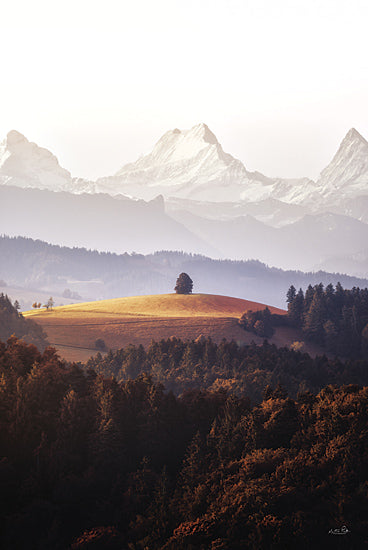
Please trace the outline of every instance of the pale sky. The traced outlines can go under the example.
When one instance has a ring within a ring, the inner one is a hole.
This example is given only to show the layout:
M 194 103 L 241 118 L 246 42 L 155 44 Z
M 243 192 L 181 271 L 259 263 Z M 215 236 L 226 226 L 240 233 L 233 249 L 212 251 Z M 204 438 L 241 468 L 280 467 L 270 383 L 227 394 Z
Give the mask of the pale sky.
M 368 0 L 362 0 L 85 0 L 3 0 L 0 17 L 0 140 L 13 128 L 56 154 L 61 165 L 77 176 L 93 178 L 111 174 L 150 150 L 163 133 L 176 127 L 186 129 L 204 121 L 216 135 L 225 150 L 241 160 L 249 170 L 258 170 L 267 175 L 288 177 L 307 176 L 315 178 L 331 159 L 346 132 L 353 126 L 368 140 Z

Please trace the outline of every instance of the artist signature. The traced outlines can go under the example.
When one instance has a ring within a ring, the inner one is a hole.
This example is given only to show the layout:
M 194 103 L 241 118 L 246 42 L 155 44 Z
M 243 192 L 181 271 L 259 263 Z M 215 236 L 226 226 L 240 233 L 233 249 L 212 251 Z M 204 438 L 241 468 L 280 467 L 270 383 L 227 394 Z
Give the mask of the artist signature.
M 349 533 L 350 532 L 348 528 L 344 525 L 339 529 L 331 529 L 329 530 L 329 534 L 338 535 L 345 535 Z

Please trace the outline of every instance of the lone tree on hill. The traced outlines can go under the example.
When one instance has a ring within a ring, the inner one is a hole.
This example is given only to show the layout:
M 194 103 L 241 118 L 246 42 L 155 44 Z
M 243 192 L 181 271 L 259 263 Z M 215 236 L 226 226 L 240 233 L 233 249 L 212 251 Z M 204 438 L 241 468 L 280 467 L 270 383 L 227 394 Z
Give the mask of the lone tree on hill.
M 174 289 L 177 294 L 191 294 L 192 292 L 193 286 L 193 282 L 192 280 L 187 273 L 181 273 L 177 279 L 175 289 Z

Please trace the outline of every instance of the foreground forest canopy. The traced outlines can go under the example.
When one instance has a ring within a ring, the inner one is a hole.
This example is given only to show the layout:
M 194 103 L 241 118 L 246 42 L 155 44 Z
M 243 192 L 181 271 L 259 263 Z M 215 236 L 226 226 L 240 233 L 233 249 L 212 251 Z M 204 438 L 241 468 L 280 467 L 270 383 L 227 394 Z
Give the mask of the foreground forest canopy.
M 315 395 L 307 391 L 299 393 L 296 399 L 289 398 L 282 387 L 267 388 L 260 403 L 254 406 L 247 398 L 230 395 L 222 389 L 216 392 L 193 390 L 176 397 L 145 374 L 121 383 L 76 366 L 63 364 L 50 347 L 43 353 L 13 337 L 0 345 L 0 437 L 1 547 L 37 550 L 87 549 L 96 548 L 128 550 L 159 549 L 271 549 L 328 548 L 336 544 L 330 531 L 345 525 L 349 532 L 339 544 L 341 548 L 362 548 L 368 541 L 368 519 L 365 512 L 368 505 L 368 389 L 351 384 L 339 388 L 328 386 Z
M 254 344 L 246 346 L 226 341 L 217 344 L 209 338 L 200 337 L 193 341 L 184 341 L 173 337 L 169 339 L 153 342 L 147 347 L 130 345 L 115 352 L 111 350 L 103 356 L 99 353 L 88 361 L 86 366 L 105 377 L 114 377 L 118 382 L 132 379 L 143 373 L 149 374 L 155 383 L 160 383 L 177 395 L 189 390 L 198 389 L 215 391 L 223 389 L 242 397 L 246 396 L 255 401 L 260 401 L 267 385 L 274 387 L 278 384 L 282 385 L 293 398 L 298 392 L 307 390 L 316 393 L 329 384 L 348 384 L 353 383 L 368 385 L 368 360 L 355 360 L 343 361 L 337 358 L 329 359 L 326 355 L 314 358 L 305 353 L 275 346 L 265 342 L 260 347 Z

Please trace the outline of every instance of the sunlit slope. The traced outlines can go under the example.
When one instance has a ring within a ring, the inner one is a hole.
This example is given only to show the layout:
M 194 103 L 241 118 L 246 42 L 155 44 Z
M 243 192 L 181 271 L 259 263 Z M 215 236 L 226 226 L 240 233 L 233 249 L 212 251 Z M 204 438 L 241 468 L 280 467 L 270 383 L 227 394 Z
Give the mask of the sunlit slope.
M 263 309 L 266 305 L 245 300 L 224 296 L 200 294 L 186 295 L 167 294 L 165 295 L 140 296 L 82 303 L 54 308 L 52 311 L 40 310 L 25 312 L 24 315 L 30 317 L 44 328 L 47 334 L 49 342 L 57 349 L 61 356 L 68 360 L 86 360 L 98 351 L 96 340 L 102 338 L 106 345 L 106 349 L 117 349 L 130 344 L 148 346 L 152 340 L 162 340 L 173 336 L 183 339 L 194 339 L 201 335 L 211 338 L 218 343 L 224 338 L 242 343 L 249 343 L 253 340 L 257 343 L 262 343 L 263 339 L 241 329 L 236 321 L 248 309 L 256 310 Z M 286 313 L 277 308 L 269 307 L 273 313 Z
M 52 311 L 40 310 L 25 312 L 24 315 L 36 317 L 45 316 L 49 318 L 56 316 L 60 318 L 66 315 L 75 317 L 84 316 L 113 316 L 117 315 L 128 316 L 183 317 L 238 317 L 248 309 L 255 311 L 267 307 L 263 304 L 231 297 L 206 294 L 181 295 L 175 294 L 165 294 L 161 295 L 154 295 L 129 297 L 82 303 L 57 307 Z M 283 310 L 268 306 L 272 313 L 285 313 Z

